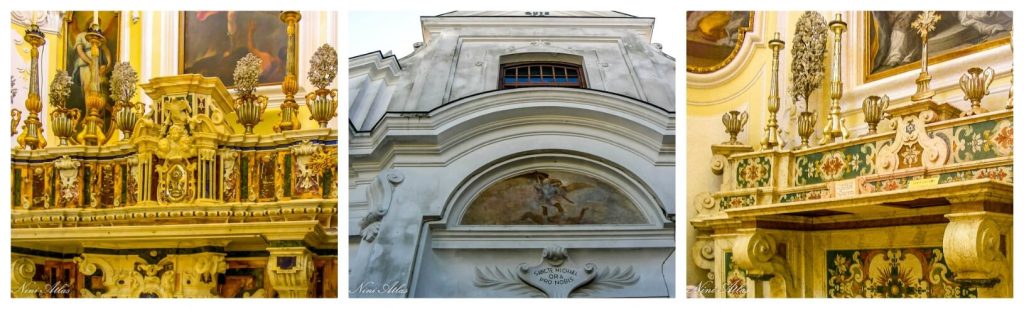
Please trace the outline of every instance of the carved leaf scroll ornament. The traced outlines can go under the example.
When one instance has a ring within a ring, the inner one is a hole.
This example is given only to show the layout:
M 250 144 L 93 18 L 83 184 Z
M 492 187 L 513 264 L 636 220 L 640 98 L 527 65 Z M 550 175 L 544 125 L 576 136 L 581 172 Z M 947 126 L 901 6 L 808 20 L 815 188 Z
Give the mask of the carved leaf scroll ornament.
M 620 267 L 605 267 L 598 271 L 596 264 L 590 263 L 580 266 L 573 262 L 569 257 L 566 249 L 558 246 L 551 246 L 542 251 L 542 262 L 533 266 L 523 263 L 514 268 L 506 269 L 496 266 L 486 266 L 482 269 L 476 268 L 475 273 L 474 286 L 515 292 L 525 297 L 533 297 L 546 296 L 550 298 L 562 298 L 590 296 L 602 290 L 621 289 L 634 284 L 639 281 L 639 275 L 635 274 L 632 266 Z

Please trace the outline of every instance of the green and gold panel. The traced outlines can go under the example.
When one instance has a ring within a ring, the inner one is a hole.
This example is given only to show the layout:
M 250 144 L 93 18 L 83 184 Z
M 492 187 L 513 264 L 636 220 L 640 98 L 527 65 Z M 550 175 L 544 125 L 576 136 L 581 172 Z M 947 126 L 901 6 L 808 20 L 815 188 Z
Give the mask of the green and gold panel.
M 795 185 L 806 185 L 854 178 L 858 176 L 867 175 L 874 173 L 874 157 L 876 149 L 876 143 L 867 143 L 865 144 L 853 145 L 840 149 L 829 151 L 808 154 L 796 157 Z
M 831 298 L 977 298 L 977 290 L 973 288 L 965 288 L 952 281 L 954 275 L 947 265 L 941 247 L 916 248 L 865 249 L 855 250 L 826 250 L 826 297 Z
M 821 199 L 829 196 L 829 189 L 825 188 L 821 188 L 823 189 L 818 189 L 806 191 L 788 193 L 781 196 L 779 200 L 780 203 L 796 202 L 800 201 L 815 200 Z
M 734 196 L 723 196 L 718 199 L 719 209 L 722 210 L 752 206 L 756 204 L 756 200 L 754 195 L 736 195 Z
M 1009 156 L 1013 155 L 1013 128 L 1012 119 L 999 119 L 969 124 L 954 127 L 952 131 L 953 137 L 951 141 L 952 162 L 957 163 Z
M 723 290 L 724 288 L 726 298 L 747 298 L 747 280 L 746 271 L 738 267 L 732 259 L 732 252 L 724 252 L 724 277 Z
M 752 157 L 748 158 L 738 159 L 736 165 L 736 180 L 738 188 L 754 188 L 767 186 L 772 176 L 772 161 L 767 157 Z

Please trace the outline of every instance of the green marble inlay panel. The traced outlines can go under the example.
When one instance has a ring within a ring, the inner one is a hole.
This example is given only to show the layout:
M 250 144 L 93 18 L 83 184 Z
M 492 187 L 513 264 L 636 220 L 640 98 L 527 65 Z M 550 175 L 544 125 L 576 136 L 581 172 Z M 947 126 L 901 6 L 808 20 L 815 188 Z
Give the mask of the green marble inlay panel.
M 874 156 L 877 148 L 875 143 L 868 143 L 864 144 L 854 145 L 840 149 L 829 151 L 807 154 L 796 157 L 795 185 L 803 185 L 816 184 L 824 182 L 850 179 L 860 176 L 874 173 Z
M 728 209 L 746 207 L 755 205 L 755 200 L 756 200 L 754 195 L 738 195 L 734 196 L 725 196 L 718 199 L 719 210 L 724 210 Z
M 952 162 L 955 163 L 1009 156 L 1013 155 L 1013 130 L 1012 119 L 1000 119 L 957 126 L 952 129 L 953 137 L 951 142 Z
M 941 247 L 903 248 L 846 250 L 826 250 L 826 293 L 828 298 L 977 298 L 977 290 L 973 288 L 964 288 L 952 281 L 955 274 L 947 267 Z
M 724 255 L 724 276 L 723 289 L 725 292 L 726 298 L 747 298 L 747 280 L 746 271 L 738 267 L 732 259 L 732 252 L 725 252 Z
M 781 196 L 779 202 L 782 203 L 794 202 L 812 200 L 817 200 L 828 196 L 829 192 L 828 188 L 823 188 L 814 190 L 799 192 L 788 193 Z
M 738 188 L 754 188 L 767 186 L 771 177 L 772 169 L 771 160 L 767 157 L 753 157 L 738 159 L 736 166 L 736 179 Z
M 240 174 L 239 181 L 239 196 L 242 201 L 247 201 L 249 193 L 248 184 L 248 176 L 249 172 L 248 157 L 244 154 L 239 156 L 239 170 Z
M 1005 166 L 1001 166 L 968 170 L 943 173 L 939 175 L 939 183 L 948 183 L 972 180 L 981 179 L 991 179 L 1013 183 L 1013 165 L 1007 165 Z
M 292 197 L 292 185 L 291 187 L 292 179 L 292 154 L 286 154 L 284 158 L 285 163 L 284 164 L 284 170 L 283 187 L 284 193 L 282 194 L 286 197 Z
M 1001 166 L 958 171 L 942 173 L 939 176 L 938 184 L 943 184 L 982 179 L 991 179 L 1013 183 L 1013 169 L 1012 165 Z M 924 178 L 923 176 L 917 175 L 891 179 L 869 181 L 861 185 L 860 193 L 864 193 L 885 192 L 889 191 L 907 189 L 910 181 Z
M 14 170 L 12 192 L 13 197 L 12 202 L 15 207 L 20 207 L 22 203 L 21 192 L 22 194 L 22 170 L 19 168 L 15 168 Z

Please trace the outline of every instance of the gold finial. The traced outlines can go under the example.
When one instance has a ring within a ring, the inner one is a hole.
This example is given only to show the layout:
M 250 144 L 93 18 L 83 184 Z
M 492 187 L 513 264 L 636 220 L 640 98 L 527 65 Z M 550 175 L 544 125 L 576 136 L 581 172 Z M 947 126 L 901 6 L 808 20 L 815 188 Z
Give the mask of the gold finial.
M 934 11 L 925 11 L 919 14 L 917 19 L 912 23 L 912 27 L 919 31 L 919 35 L 923 38 L 927 38 L 928 34 L 935 29 L 935 24 L 941 20 L 941 15 L 937 15 Z

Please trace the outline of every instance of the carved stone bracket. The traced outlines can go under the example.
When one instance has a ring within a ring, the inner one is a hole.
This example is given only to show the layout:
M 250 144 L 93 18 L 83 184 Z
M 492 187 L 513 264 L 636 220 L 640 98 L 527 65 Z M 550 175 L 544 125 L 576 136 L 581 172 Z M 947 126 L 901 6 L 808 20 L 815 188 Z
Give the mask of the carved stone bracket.
M 950 221 L 945 230 L 943 241 L 943 251 L 950 269 L 955 273 L 955 281 L 966 286 L 979 287 L 979 294 L 992 294 L 985 296 L 998 297 L 1010 297 L 1009 278 L 1012 271 L 1004 243 L 1010 239 L 999 226 L 1012 230 L 1012 220 L 997 218 L 1004 215 L 978 211 L 979 212 L 957 213 L 945 215 Z
M 368 242 L 373 242 L 376 238 L 380 231 L 380 223 L 389 211 L 394 199 L 394 192 L 399 184 L 404 180 L 404 175 L 398 170 L 390 169 L 381 172 L 370 186 L 368 193 L 368 198 L 370 206 L 370 212 L 361 220 L 360 225 L 361 234 L 363 239 Z
M 695 265 L 699 268 L 713 272 L 715 259 L 714 244 L 714 240 L 707 236 L 697 236 L 697 239 L 694 245 L 691 249 L 690 252 Z
M 315 270 L 312 253 L 304 247 L 291 247 L 287 248 L 267 248 L 270 253 L 269 261 L 267 268 L 271 284 L 280 297 L 285 298 L 302 298 L 309 297 L 310 282 Z
M 894 140 L 890 143 L 879 148 L 875 165 L 879 173 L 891 173 L 899 169 L 922 166 L 930 168 L 940 167 L 946 163 L 949 145 L 946 141 L 938 137 L 929 136 L 925 129 L 926 121 L 915 115 L 910 115 L 895 120 L 898 124 Z
M 721 175 L 728 165 L 728 157 L 733 154 L 751 152 L 753 151 L 753 147 L 746 145 L 736 145 L 716 144 L 711 146 L 712 155 L 711 168 L 712 172 L 716 175 Z
M 542 252 L 542 262 L 534 266 L 523 263 L 513 269 L 504 269 L 497 267 L 476 268 L 474 285 L 478 287 L 512 291 L 528 297 L 537 297 L 562 298 L 588 296 L 601 290 L 621 288 L 632 285 L 639 281 L 639 275 L 634 273 L 632 266 L 623 268 L 617 267 L 611 268 L 605 267 L 598 271 L 596 265 L 590 262 L 580 267 L 570 259 L 566 249 L 558 246 L 547 247 Z
M 783 257 L 779 255 L 777 243 L 774 237 L 756 229 L 741 229 L 733 244 L 732 250 L 733 260 L 739 268 L 744 269 L 748 277 L 759 283 L 768 282 L 772 287 L 770 297 L 786 297 L 790 295 L 796 295 L 791 272 Z M 766 296 L 762 291 L 755 291 L 755 295 Z

